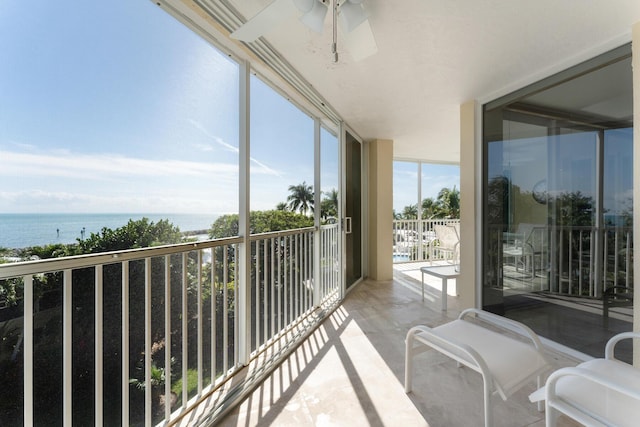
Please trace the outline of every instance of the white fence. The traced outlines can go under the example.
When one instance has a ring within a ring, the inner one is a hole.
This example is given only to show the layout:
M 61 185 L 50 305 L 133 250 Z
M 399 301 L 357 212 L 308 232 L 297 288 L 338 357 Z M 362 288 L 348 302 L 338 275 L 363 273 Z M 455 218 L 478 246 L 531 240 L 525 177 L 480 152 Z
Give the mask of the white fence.
M 459 219 L 434 219 L 430 220 L 393 220 L 393 249 L 394 263 L 444 260 L 448 257 L 447 253 L 438 250 L 439 244 L 434 228 L 437 225 L 445 225 L 452 226 L 459 225 Z
M 35 426 L 46 423 L 69 425 L 152 425 L 168 423 L 180 416 L 236 372 L 241 365 L 240 348 L 245 344 L 253 354 L 262 350 L 327 298 L 338 298 L 340 281 L 337 226 L 324 226 L 318 231 L 312 228 L 250 236 L 250 277 L 243 278 L 239 268 L 242 238 L 234 238 L 64 258 L 0 265 L 0 287 L 5 295 L 0 314 L 0 367 L 3 383 L 0 399 L 3 403 L 3 423 Z M 249 296 L 243 301 L 240 290 L 244 282 Z M 247 319 L 245 330 L 241 330 L 241 316 Z

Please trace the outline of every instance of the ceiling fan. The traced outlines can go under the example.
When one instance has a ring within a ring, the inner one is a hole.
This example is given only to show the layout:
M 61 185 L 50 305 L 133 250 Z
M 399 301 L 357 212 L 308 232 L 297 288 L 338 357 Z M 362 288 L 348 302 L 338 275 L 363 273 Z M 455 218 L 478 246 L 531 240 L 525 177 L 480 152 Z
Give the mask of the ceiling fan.
M 377 47 L 364 5 L 362 0 L 275 0 L 237 29 L 229 37 L 250 43 L 298 14 L 301 22 L 315 32 L 322 33 L 325 18 L 331 6 L 332 12 L 332 26 L 333 34 L 332 53 L 334 62 L 338 62 L 337 39 L 337 28 L 339 23 L 344 37 L 346 47 L 355 61 L 361 60 L 377 52 Z

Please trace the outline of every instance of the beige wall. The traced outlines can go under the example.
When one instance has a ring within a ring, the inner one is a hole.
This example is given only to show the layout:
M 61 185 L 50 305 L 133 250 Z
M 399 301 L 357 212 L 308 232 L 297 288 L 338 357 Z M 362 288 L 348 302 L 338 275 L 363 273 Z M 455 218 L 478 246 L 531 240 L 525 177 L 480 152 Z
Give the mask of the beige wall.
M 478 280 L 476 280 L 477 268 L 477 254 L 476 245 L 478 233 L 477 229 L 479 214 L 477 210 L 476 201 L 479 195 L 476 190 L 476 179 L 479 174 L 476 170 L 476 150 L 480 150 L 476 145 L 476 101 L 468 101 L 460 106 L 460 235 L 461 246 L 460 251 L 461 274 L 456 285 L 459 296 L 460 310 L 477 306 L 479 290 L 477 286 Z
M 369 193 L 368 204 L 369 232 L 368 248 L 369 254 L 369 278 L 378 281 L 387 281 L 393 279 L 393 164 L 393 142 L 389 140 L 374 140 L 369 142 L 369 180 L 368 185 Z

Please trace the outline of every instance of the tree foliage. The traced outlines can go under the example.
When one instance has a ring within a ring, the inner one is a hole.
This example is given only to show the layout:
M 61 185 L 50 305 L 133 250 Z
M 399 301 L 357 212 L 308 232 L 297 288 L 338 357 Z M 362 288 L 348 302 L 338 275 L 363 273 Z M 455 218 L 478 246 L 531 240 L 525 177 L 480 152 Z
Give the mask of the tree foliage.
M 267 211 L 252 211 L 250 214 L 250 234 L 255 234 L 292 229 L 303 228 L 313 226 L 313 219 L 308 216 L 289 211 L 277 210 L 271 210 Z M 209 238 L 221 238 L 239 236 L 239 218 L 238 214 L 221 215 L 212 225 L 209 234 Z
M 100 233 L 93 233 L 85 240 L 78 239 L 78 249 L 80 253 L 95 253 L 149 247 L 164 244 L 173 244 L 182 242 L 182 235 L 179 228 L 175 226 L 166 219 L 154 223 L 145 217 L 139 220 L 131 220 L 124 226 L 114 230 L 104 227 Z
M 436 199 L 430 198 L 423 199 L 421 203 L 421 215 L 422 219 L 456 219 L 460 217 L 460 192 L 455 186 L 452 188 L 441 188 Z M 397 213 L 394 210 L 394 219 L 404 219 L 409 220 L 414 219 L 418 219 L 418 204 L 405 206 L 401 212 Z
M 297 185 L 292 185 L 288 187 L 290 194 L 287 198 L 288 207 L 289 207 L 291 211 L 299 211 L 301 214 L 314 213 L 314 194 L 312 186 L 304 182 Z
M 321 217 L 323 220 L 327 220 L 330 218 L 337 218 L 338 214 L 339 194 L 335 188 L 330 190 L 323 193 L 325 197 L 321 200 Z

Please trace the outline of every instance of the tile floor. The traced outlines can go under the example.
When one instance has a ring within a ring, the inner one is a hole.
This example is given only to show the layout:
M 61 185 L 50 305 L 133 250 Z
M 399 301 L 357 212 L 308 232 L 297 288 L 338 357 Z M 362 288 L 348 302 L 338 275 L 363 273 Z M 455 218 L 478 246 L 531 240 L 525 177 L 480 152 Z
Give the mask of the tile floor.
M 424 303 L 420 297 L 420 282 L 409 272 L 396 271 L 394 281 L 385 283 L 366 281 L 356 286 L 337 309 L 251 394 L 221 421 L 220 426 L 420 426 L 439 427 L 483 425 L 482 381 L 480 375 L 466 368 L 459 369 L 454 362 L 432 350 L 416 357 L 416 375 L 412 394 L 405 394 L 403 387 L 404 369 L 404 338 L 409 328 L 416 324 L 437 325 L 455 318 L 458 313 L 456 297 L 449 295 L 449 309 L 445 314 L 440 310 L 439 279 L 429 279 Z M 536 389 L 533 383 L 518 392 L 506 402 L 497 397 L 493 401 L 496 427 L 544 427 L 544 414 L 528 401 L 528 395 Z M 557 354 L 549 354 L 558 367 L 573 364 L 572 360 Z M 558 425 L 565 427 L 578 425 L 563 417 Z

